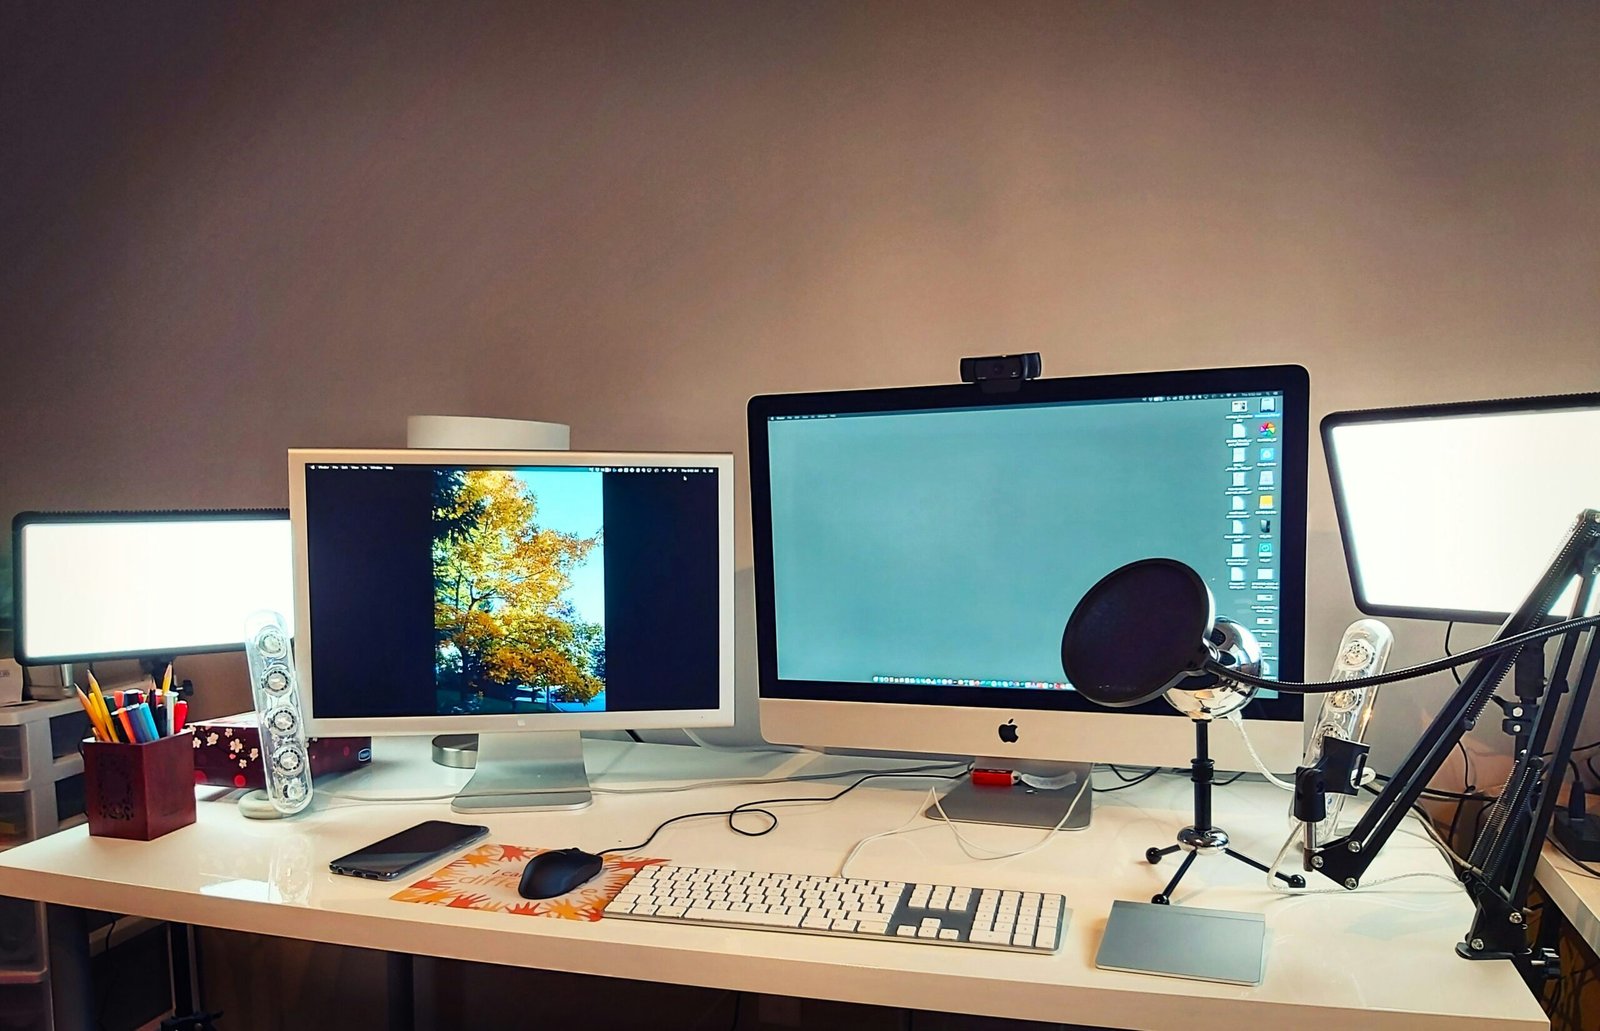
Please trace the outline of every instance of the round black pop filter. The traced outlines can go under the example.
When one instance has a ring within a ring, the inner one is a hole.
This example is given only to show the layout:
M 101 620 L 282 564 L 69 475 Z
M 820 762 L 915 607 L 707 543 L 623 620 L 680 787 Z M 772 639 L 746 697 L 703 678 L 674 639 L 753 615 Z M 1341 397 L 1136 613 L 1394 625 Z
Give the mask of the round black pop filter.
M 1078 692 L 1095 703 L 1109 707 L 1129 707 L 1154 699 L 1181 680 L 1200 671 L 1209 654 L 1204 641 L 1214 622 L 1214 603 L 1207 585 L 1193 569 L 1172 559 L 1146 559 L 1127 564 L 1102 578 L 1078 603 L 1066 625 L 1062 643 L 1062 664 L 1067 679 Z

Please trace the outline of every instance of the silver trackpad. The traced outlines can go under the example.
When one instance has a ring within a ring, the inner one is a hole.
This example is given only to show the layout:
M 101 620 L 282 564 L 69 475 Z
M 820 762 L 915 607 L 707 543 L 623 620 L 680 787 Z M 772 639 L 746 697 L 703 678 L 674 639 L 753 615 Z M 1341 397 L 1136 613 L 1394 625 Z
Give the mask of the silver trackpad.
M 1265 922 L 1261 914 L 1203 909 L 1115 900 L 1095 962 L 1101 968 L 1252 986 L 1260 984 L 1265 972 Z

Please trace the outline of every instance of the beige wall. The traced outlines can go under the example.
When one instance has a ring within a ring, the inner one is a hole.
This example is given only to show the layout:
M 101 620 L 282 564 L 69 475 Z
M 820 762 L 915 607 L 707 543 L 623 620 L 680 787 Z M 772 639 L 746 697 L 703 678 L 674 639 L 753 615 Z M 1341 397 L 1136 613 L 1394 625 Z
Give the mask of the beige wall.
M 1294 360 L 1311 369 L 1315 411 L 1600 387 L 1600 6 L 1571 4 L 825 3 L 607 4 L 36 3 L 0 7 L 0 517 L 24 508 L 283 505 L 286 446 L 400 444 L 407 413 L 475 414 L 568 421 L 578 447 L 744 451 L 743 402 L 757 392 L 950 381 L 960 355 L 1038 349 L 1051 375 Z M 1312 482 L 1311 671 L 1324 666 L 1353 612 L 1318 454 Z M 1377 758 L 1390 765 L 1445 688 L 1439 683 L 1386 695 Z M 235 657 L 195 664 L 235 709 L 243 663 Z M 1399 626 L 1401 661 L 1437 653 L 1439 625 Z M 741 508 L 740 565 L 749 563 L 748 523 Z M 1505 739 L 1479 734 L 1484 764 Z
M 1039 349 L 1051 375 L 1294 360 L 1311 368 L 1315 410 L 1600 387 L 1600 9 L 1592 5 L 1032 4 L 206 4 L 5 4 L 1 36 L 0 364 L 0 517 L 26 507 L 283 505 L 285 446 L 400 444 L 407 413 L 465 413 L 568 421 L 578 447 L 744 450 L 743 404 L 755 392 L 949 381 L 962 354 Z M 1310 666 L 1318 669 L 1353 616 L 1318 454 L 1313 477 Z M 1395 751 L 1442 687 L 1392 691 L 1379 751 Z M 1439 626 L 1401 627 L 1401 659 L 1437 652 Z M 214 659 L 202 668 L 227 681 L 242 664 Z M 741 506 L 740 565 L 749 563 L 748 525 Z

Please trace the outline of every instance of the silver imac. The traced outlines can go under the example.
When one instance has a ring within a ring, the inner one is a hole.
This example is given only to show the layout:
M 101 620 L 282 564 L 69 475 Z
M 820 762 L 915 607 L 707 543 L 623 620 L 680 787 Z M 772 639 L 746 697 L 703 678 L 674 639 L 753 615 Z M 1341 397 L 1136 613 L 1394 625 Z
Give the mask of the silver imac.
M 1013 770 L 1023 761 L 1187 764 L 1195 749 L 1192 723 L 1161 699 L 1115 712 L 1088 702 L 1067 684 L 1059 655 L 1065 622 L 1084 593 L 1105 574 L 1129 561 L 1158 555 L 1182 560 L 1204 576 L 1222 614 L 1246 624 L 1261 642 L 1267 675 L 1296 681 L 1303 676 L 1309 377 L 1296 365 L 1024 381 L 1005 394 L 965 385 L 753 397 L 748 407 L 762 730 L 769 741 L 990 758 Z M 1301 698 L 1264 691 L 1245 711 L 1252 739 L 1269 767 L 1292 769 L 1303 750 Z M 1224 769 L 1254 768 L 1237 734 L 1217 734 L 1214 758 Z

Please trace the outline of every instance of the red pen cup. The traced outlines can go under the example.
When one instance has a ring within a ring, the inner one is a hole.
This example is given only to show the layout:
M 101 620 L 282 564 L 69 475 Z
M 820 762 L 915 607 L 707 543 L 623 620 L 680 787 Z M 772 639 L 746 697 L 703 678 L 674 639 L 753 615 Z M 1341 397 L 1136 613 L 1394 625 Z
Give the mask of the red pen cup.
M 92 740 L 83 742 L 84 776 L 89 834 L 148 841 L 196 821 L 192 735 L 186 731 L 141 744 L 109 743 Z

